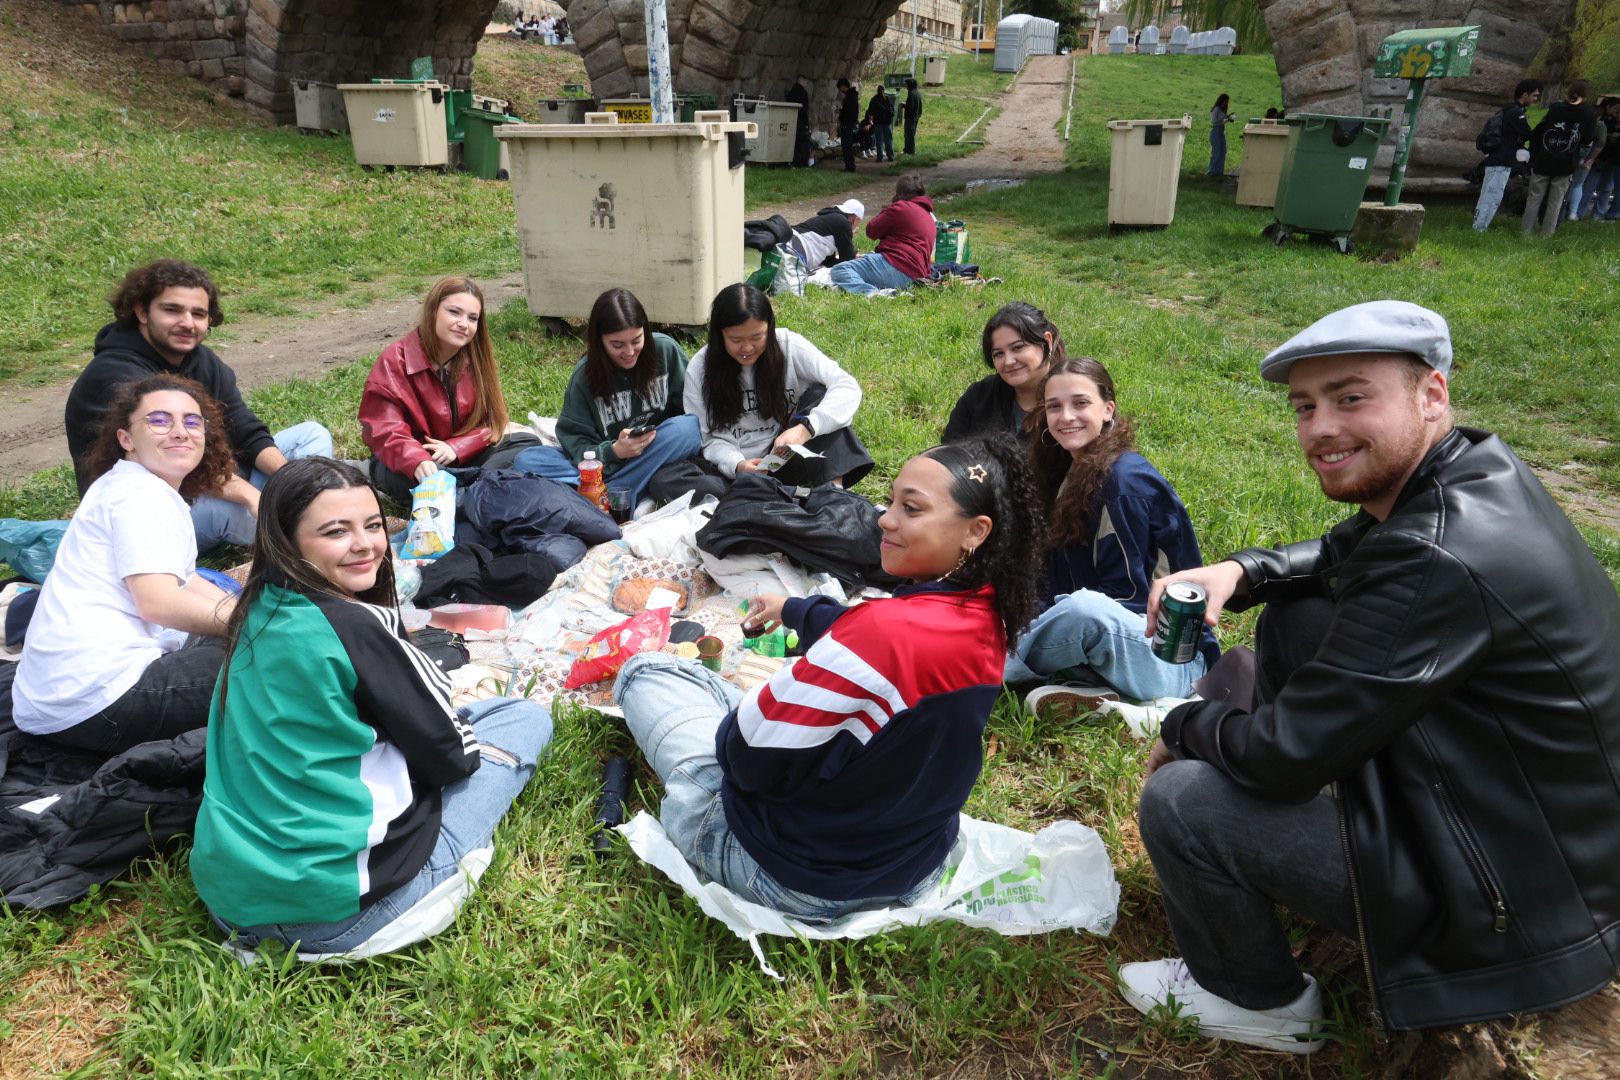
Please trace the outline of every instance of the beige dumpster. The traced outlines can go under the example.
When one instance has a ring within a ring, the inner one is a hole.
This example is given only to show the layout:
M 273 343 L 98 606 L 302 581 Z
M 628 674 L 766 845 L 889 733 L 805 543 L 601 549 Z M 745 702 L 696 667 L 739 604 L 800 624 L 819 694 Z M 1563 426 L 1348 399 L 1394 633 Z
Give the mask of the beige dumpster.
M 1273 120 L 1253 120 L 1243 128 L 1242 157 L 1236 199 L 1236 205 L 1269 208 L 1274 207 L 1279 179 L 1284 159 L 1289 128 L 1285 121 Z
M 591 113 L 583 125 L 503 124 L 494 133 L 510 151 L 511 179 L 529 308 L 536 316 L 583 320 L 602 291 L 618 285 L 632 289 L 654 323 L 696 325 L 706 321 L 712 297 L 723 287 L 742 279 L 744 180 L 742 141 L 758 136 L 755 124 L 718 121 L 705 112 L 703 122 L 665 124 L 619 123 L 616 114 Z
M 364 166 L 446 167 L 449 161 L 445 107 L 445 87 L 438 83 L 340 83 L 357 162 Z
M 745 149 L 750 163 L 775 164 L 791 163 L 795 147 L 797 119 L 801 106 L 796 103 L 763 100 L 737 96 L 732 100 L 737 121 L 754 123 L 759 131 L 758 138 L 746 142 Z
M 945 84 L 946 74 L 947 58 L 943 56 L 928 56 L 925 61 L 924 70 L 924 84 L 928 86 L 938 86 Z
M 1184 141 L 1191 124 L 1191 117 L 1175 119 L 1108 121 L 1111 138 L 1108 220 L 1109 226 L 1167 226 L 1173 222 Z

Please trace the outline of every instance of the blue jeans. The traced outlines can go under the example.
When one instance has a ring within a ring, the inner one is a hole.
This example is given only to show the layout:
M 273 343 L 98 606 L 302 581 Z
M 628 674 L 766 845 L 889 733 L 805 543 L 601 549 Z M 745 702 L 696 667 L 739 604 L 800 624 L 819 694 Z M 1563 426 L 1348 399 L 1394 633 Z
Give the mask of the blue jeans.
M 1484 177 L 1476 206 L 1473 224 L 1474 231 L 1486 231 L 1500 206 L 1507 185 L 1512 173 L 1511 166 L 1489 166 L 1484 169 Z
M 1227 143 L 1223 125 L 1214 125 L 1211 130 L 1211 156 L 1207 175 L 1211 177 L 1220 177 L 1224 175 L 1225 161 L 1227 150 Z
M 1074 675 L 1082 679 L 1093 675 L 1128 697 L 1143 701 L 1164 697 L 1188 698 L 1193 692 L 1193 683 L 1205 674 L 1206 664 L 1202 654 L 1185 664 L 1169 664 L 1153 654 L 1150 639 L 1145 636 L 1146 619 L 1107 596 L 1091 589 L 1061 596 L 1026 628 L 1005 665 L 1004 680 L 1010 683 L 1041 681 L 1068 673 L 1072 669 L 1087 669 Z
M 470 852 L 491 846 L 496 826 L 533 775 L 538 761 L 552 734 L 552 718 L 542 706 L 524 699 L 492 698 L 467 706 L 463 714 L 483 744 L 500 749 L 518 760 L 514 766 L 487 755 L 472 776 L 442 788 L 440 836 L 427 862 L 412 880 L 350 918 L 334 923 L 277 924 L 240 928 L 215 920 L 224 930 L 235 935 L 237 946 L 251 950 L 268 939 L 307 953 L 344 953 L 359 947 L 406 912 L 433 889 L 462 872 L 459 861 Z
M 688 413 L 668 418 L 655 427 L 656 434 L 641 455 L 624 463 L 605 480 L 608 490 L 625 490 L 629 492 L 632 506 L 639 502 L 654 474 L 664 465 L 696 456 L 701 451 L 701 439 L 697 417 Z M 513 468 L 576 487 L 579 481 L 577 465 L 558 447 L 540 446 L 522 450 L 514 460 Z
M 898 292 L 910 288 L 914 283 L 913 279 L 893 266 L 883 254 L 871 253 L 854 259 L 836 264 L 830 270 L 830 281 L 844 291 L 867 297 L 881 289 L 892 289 Z
M 1585 194 L 1579 212 L 1581 217 L 1587 219 L 1605 218 L 1612 220 L 1620 216 L 1620 163 L 1607 165 L 1599 163 L 1594 168 L 1586 186 Z
M 207 552 L 222 543 L 249 545 L 253 543 L 256 527 L 256 518 L 247 508 L 223 498 L 203 496 L 192 505 L 192 518 L 199 553 Z M 314 456 L 331 457 L 334 448 L 331 433 L 317 422 L 311 421 L 295 425 L 277 433 L 274 438 L 277 447 L 288 460 Z M 262 490 L 269 476 L 255 468 L 248 480 L 256 488 Z
M 881 162 L 885 157 L 892 163 L 895 159 L 892 124 L 878 124 L 874 121 L 873 128 L 873 138 L 877 159 Z
M 669 839 L 701 876 L 722 885 L 744 899 L 795 918 L 826 922 L 860 909 L 887 906 L 908 906 L 935 886 L 932 876 L 903 897 L 831 900 L 783 887 L 746 851 L 729 828 L 720 795 L 724 775 L 716 757 L 716 736 L 720 723 L 742 698 L 741 690 L 698 664 L 661 653 L 642 653 L 629 659 L 614 686 L 614 700 L 622 706 L 628 728 L 666 789 L 659 818 Z

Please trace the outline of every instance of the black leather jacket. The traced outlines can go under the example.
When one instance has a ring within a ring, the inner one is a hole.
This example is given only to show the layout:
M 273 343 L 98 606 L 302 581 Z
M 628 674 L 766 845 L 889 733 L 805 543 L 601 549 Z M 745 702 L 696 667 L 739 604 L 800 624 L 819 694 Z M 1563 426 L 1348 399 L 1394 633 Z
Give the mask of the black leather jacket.
M 1399 1029 L 1449 1025 L 1560 1005 L 1595 992 L 1615 977 L 1620 956 L 1620 597 L 1580 536 L 1529 470 L 1494 435 L 1459 428 L 1430 451 L 1384 523 L 1360 512 L 1317 541 L 1233 555 L 1246 570 L 1250 604 L 1292 596 L 1327 595 L 1336 606 L 1323 648 L 1289 678 L 1273 703 L 1247 714 L 1215 701 L 1182 706 L 1167 718 L 1163 736 L 1173 750 L 1214 764 L 1247 791 L 1276 800 L 1305 801 L 1335 782 L 1370 985 L 1388 1027 Z

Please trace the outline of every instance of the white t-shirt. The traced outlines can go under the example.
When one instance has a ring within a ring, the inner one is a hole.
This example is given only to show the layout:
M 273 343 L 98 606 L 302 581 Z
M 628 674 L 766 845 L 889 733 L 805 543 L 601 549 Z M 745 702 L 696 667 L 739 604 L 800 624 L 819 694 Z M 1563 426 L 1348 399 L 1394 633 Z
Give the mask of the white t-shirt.
M 168 573 L 184 584 L 195 574 L 196 543 L 189 508 L 174 488 L 136 462 L 122 460 L 89 487 L 63 538 L 30 623 L 13 688 L 14 719 L 19 729 L 35 735 L 62 731 L 101 712 L 131 688 L 152 661 L 184 644 L 187 634 L 141 620 L 125 578 L 139 574 Z

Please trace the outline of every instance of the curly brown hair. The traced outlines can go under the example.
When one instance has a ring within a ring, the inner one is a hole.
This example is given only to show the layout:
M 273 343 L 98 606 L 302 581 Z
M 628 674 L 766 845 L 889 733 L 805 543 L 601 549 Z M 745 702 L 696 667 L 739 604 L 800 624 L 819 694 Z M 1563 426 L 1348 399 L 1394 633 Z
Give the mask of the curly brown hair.
M 146 308 L 165 290 L 172 287 L 203 289 L 208 297 L 210 327 L 216 327 L 224 321 L 217 288 L 208 273 L 198 266 L 180 260 L 162 259 L 130 270 L 108 297 L 118 323 L 133 330 L 138 324 L 137 308 Z
M 94 482 L 127 455 L 117 438 L 119 430 L 128 430 L 134 421 L 141 402 L 148 394 L 171 391 L 187 394 L 196 402 L 205 421 L 204 450 L 201 461 L 182 481 L 179 492 L 188 503 L 205 494 L 217 494 L 235 474 L 236 467 L 222 410 L 214 398 L 196 381 L 169 374 L 156 374 L 137 381 L 125 383 L 116 388 L 96 438 L 85 457 L 87 481 Z
M 1040 497 L 1048 512 L 1048 541 L 1053 550 L 1090 540 L 1093 513 L 1111 468 L 1122 454 L 1135 449 L 1133 424 L 1117 411 L 1098 437 L 1073 454 L 1063 449 L 1049 432 L 1043 407 L 1030 413 L 1034 437 L 1029 441 L 1031 458 Z M 1053 362 L 1041 387 L 1042 403 L 1050 380 L 1059 375 L 1079 375 L 1094 382 L 1103 401 L 1114 404 L 1117 393 L 1111 376 L 1101 363 L 1090 357 L 1071 357 Z

